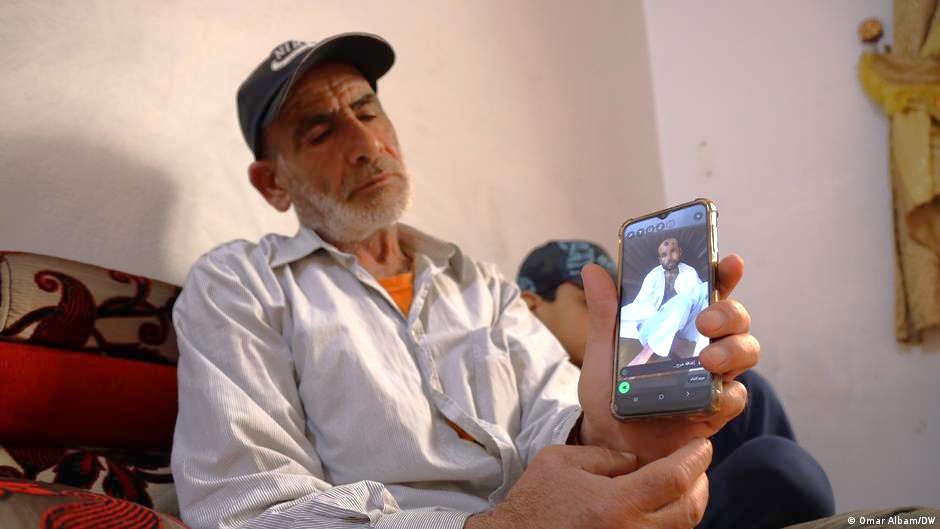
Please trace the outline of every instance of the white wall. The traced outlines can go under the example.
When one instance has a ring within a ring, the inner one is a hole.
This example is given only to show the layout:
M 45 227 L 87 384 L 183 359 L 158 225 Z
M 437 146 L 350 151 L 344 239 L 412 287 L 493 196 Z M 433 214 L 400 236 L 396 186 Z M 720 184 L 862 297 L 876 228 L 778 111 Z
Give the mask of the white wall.
M 754 316 L 753 331 L 764 347 L 760 370 L 771 379 L 785 402 L 802 444 L 818 457 L 832 481 L 839 510 L 909 504 L 940 505 L 940 412 L 940 337 L 935 334 L 920 348 L 895 344 L 892 215 L 887 165 L 887 123 L 880 111 L 868 102 L 856 80 L 856 64 L 862 48 L 856 37 L 856 26 L 866 16 L 878 16 L 890 26 L 892 3 L 884 0 L 710 1 L 645 0 L 666 200 L 673 203 L 704 194 L 719 203 L 722 250 L 744 255 L 749 269 L 738 294 Z M 700 156 L 702 142 L 710 152 Z
M 326 0 L 317 2 L 182 1 L 168 2 L 30 2 L 15 0 L 0 4 L 0 105 L 0 226 L 0 248 L 48 253 L 181 283 L 191 261 L 212 246 L 235 237 L 254 240 L 267 231 L 294 233 L 297 221 L 268 207 L 248 184 L 245 170 L 251 159 L 238 130 L 234 102 L 237 85 L 276 44 L 288 39 L 316 39 L 339 31 L 364 30 L 384 34 L 398 50 L 398 63 L 380 83 L 380 95 L 395 123 L 416 184 L 416 204 L 405 220 L 461 244 L 473 256 L 495 262 L 512 276 L 528 249 L 552 237 L 587 237 L 615 248 L 617 226 L 630 214 L 661 206 L 663 193 L 656 151 L 641 3 L 610 0 L 579 2 L 424 1 L 400 2 Z

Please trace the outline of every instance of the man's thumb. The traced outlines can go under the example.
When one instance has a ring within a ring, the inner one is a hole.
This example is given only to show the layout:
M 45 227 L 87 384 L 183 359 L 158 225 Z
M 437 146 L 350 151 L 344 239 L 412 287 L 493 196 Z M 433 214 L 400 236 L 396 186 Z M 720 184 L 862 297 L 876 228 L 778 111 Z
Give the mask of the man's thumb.
M 559 446 L 558 456 L 567 464 L 581 469 L 592 474 L 603 476 L 616 477 L 636 471 L 638 467 L 637 462 L 637 457 L 632 453 L 616 451 L 596 446 Z
M 589 314 L 589 328 L 586 355 L 601 350 L 610 351 L 613 344 L 614 333 L 618 302 L 616 288 L 608 272 L 600 266 L 595 264 L 589 264 L 582 269 L 581 273 Z

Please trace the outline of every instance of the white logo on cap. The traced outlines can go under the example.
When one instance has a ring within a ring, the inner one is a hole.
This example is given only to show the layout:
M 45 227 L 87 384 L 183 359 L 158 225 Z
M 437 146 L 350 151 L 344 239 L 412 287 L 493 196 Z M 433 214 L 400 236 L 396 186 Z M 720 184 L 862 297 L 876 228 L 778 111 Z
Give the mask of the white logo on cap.
M 287 65 L 291 62 L 304 51 L 314 46 L 314 42 L 288 41 L 275 48 L 272 53 L 273 59 L 270 65 L 271 71 L 278 71 Z

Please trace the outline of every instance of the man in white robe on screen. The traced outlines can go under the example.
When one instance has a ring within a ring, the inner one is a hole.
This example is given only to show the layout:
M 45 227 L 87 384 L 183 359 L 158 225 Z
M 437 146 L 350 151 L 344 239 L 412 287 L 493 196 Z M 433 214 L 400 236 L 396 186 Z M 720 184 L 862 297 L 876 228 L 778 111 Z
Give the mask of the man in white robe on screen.
M 708 303 L 708 283 L 702 282 L 694 268 L 681 262 L 682 250 L 676 238 L 670 238 L 663 241 L 658 248 L 659 265 L 647 274 L 634 301 L 621 309 L 621 338 L 636 338 L 645 347 L 628 365 L 644 365 L 654 354 L 661 358 L 668 358 L 676 335 L 695 344 L 693 357 L 709 342 L 696 330 L 695 317 Z

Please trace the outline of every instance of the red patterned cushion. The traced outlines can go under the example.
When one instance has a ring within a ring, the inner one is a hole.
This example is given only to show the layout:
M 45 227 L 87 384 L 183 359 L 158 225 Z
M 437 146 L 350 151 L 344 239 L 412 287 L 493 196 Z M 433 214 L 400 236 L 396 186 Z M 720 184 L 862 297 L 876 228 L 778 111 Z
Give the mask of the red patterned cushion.
M 67 485 L 129 501 L 169 514 L 178 514 L 178 505 L 170 469 L 170 454 L 166 452 L 102 449 L 23 446 L 0 446 L 0 478 L 15 478 Z
M 175 366 L 97 356 L 14 342 L 0 342 L 0 419 L 0 438 L 7 444 L 78 446 L 154 449 L 168 451 L 171 445 L 177 406 L 176 373 Z
M 117 357 L 175 365 L 178 355 L 171 317 L 172 306 L 179 292 L 179 287 L 147 278 L 63 259 L 27 253 L 0 252 L 0 339 L 22 341 L 78 351 L 91 352 Z
M 171 516 L 153 511 L 133 503 L 65 486 L 14 479 L 0 479 L 0 526 L 4 529 L 98 529 L 106 527 L 110 529 L 186 529 L 183 523 Z

